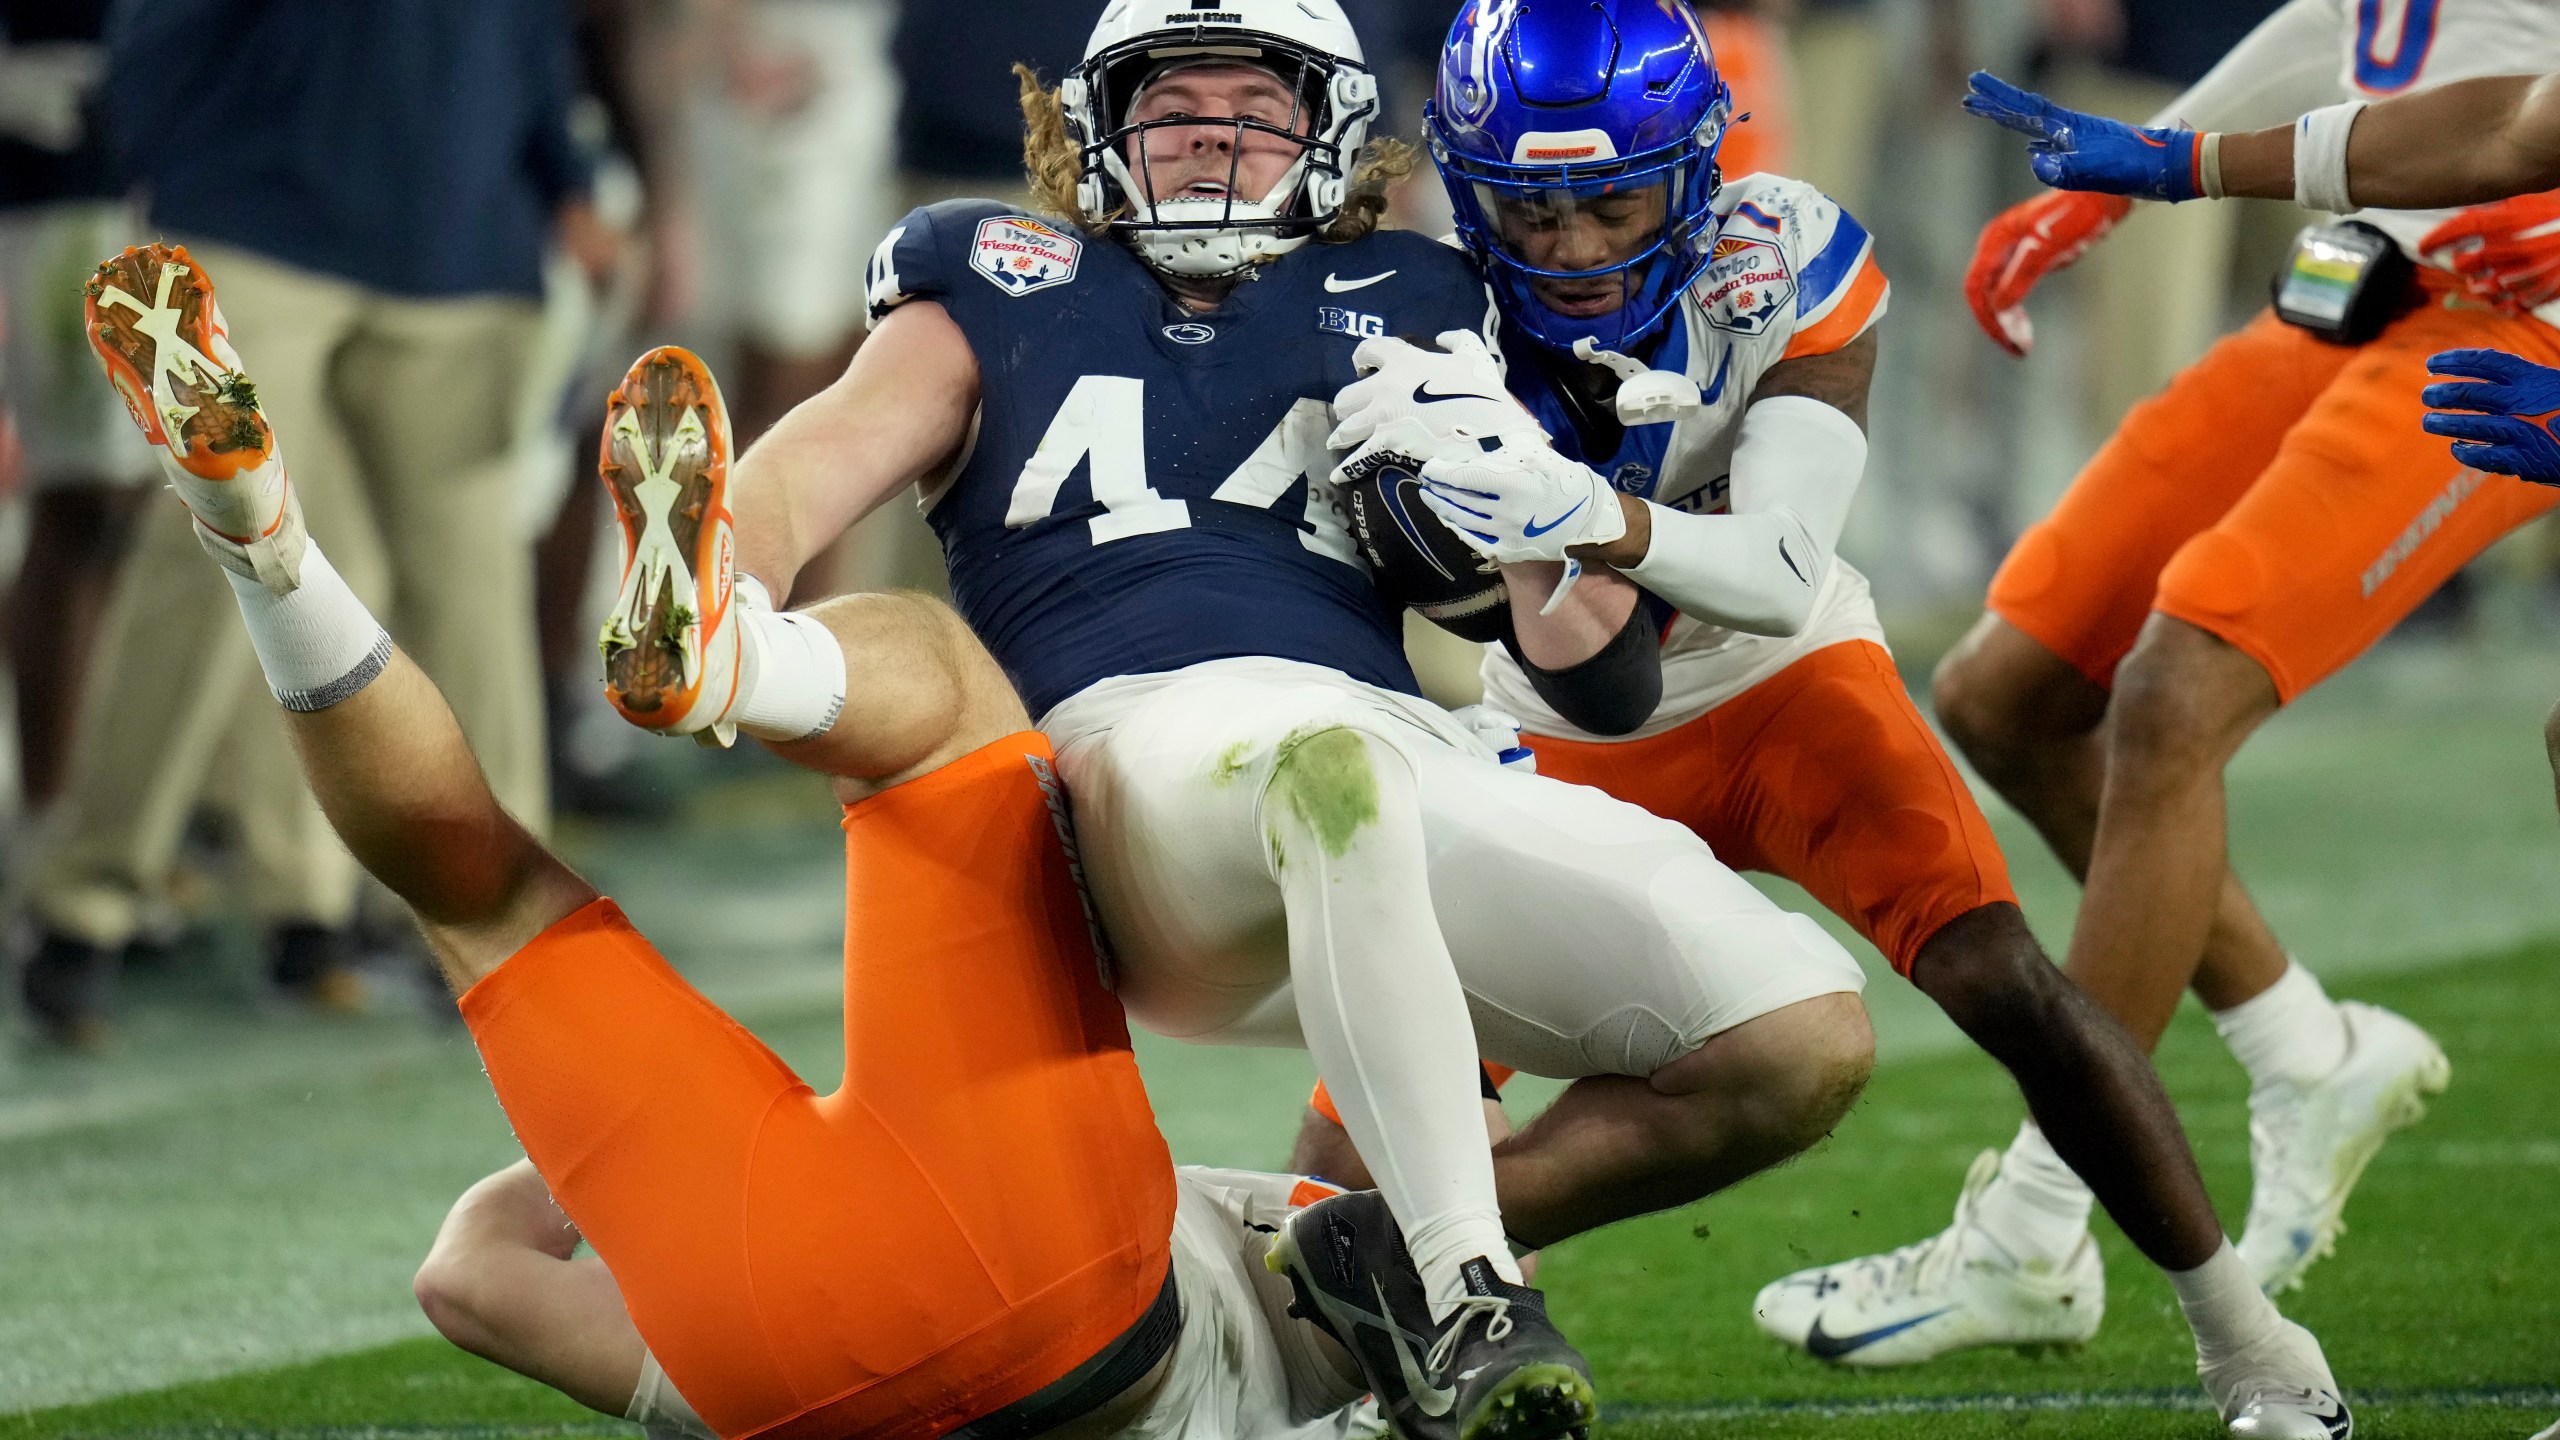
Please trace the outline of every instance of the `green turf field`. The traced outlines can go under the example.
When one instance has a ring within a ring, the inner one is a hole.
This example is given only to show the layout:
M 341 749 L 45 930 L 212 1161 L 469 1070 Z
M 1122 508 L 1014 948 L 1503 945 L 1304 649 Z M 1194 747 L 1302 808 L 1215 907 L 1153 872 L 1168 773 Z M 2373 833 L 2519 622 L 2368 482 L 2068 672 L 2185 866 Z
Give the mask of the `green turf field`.
M 0 1440 L 54 1435 L 506 1436 L 633 1433 L 424 1336 L 404 1283 L 449 1198 L 513 1152 L 461 1037 L 393 1014 L 331 1027 L 250 1007 L 218 951 L 138 980 L 127 1055 L 104 1067 L 33 1058 L 0 1087 Z M 2235 832 L 2243 861 L 2281 931 L 2344 994 L 2392 1005 L 2431 1027 L 2454 1059 L 2454 1084 L 2425 1124 L 2384 1150 L 2348 1213 L 2352 1232 L 2286 1307 L 2321 1333 L 2369 1437 L 2523 1437 L 2560 1415 L 2560 1303 L 2551 1287 L 2560 1239 L 2560 1079 L 2544 1018 L 2560 1012 L 2560 838 L 2538 752 L 2539 707 L 2560 682 L 2548 664 L 2424 654 L 2372 669 L 2285 719 L 2235 774 Z M 1612 1436 L 2212 1437 L 2168 1287 L 2105 1227 L 2111 1313 L 2099 1341 L 2072 1355 L 1979 1352 L 1916 1371 L 1849 1374 L 1783 1352 L 1749 1327 L 1750 1293 L 1783 1270 L 1914 1240 L 1944 1224 L 1966 1162 L 2013 1130 L 2018 1105 L 1997 1067 L 1960 1047 L 1889 975 L 1871 988 L 1888 1060 L 1836 1138 L 1799 1163 L 1686 1211 L 1620 1227 L 1551 1251 L 1542 1280 L 1601 1377 Z M 703 983 L 810 1073 L 832 1065 L 828 827 L 795 783 L 755 777 L 698 796 L 686 853 L 622 831 L 579 836 L 578 854 Z M 1275 1164 L 1306 1078 L 1302 1056 L 1142 1044 L 1142 1056 L 1178 1157 L 1210 1163 Z M 2227 1217 L 2246 1204 L 2240 1074 L 2191 1006 L 2160 1055 Z M 2069 890 L 2004 819 L 2031 911 L 2048 937 L 2068 923 Z M 731 881 L 709 918 L 667 894 L 708 856 Z

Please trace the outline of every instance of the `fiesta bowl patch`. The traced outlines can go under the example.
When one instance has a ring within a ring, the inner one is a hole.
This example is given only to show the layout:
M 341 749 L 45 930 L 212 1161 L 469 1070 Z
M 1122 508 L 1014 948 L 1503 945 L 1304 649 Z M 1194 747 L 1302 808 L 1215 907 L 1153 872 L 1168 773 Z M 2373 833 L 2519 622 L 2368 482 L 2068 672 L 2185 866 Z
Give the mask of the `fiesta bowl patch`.
M 1752 336 L 1764 333 L 1781 310 L 1796 298 L 1796 282 L 1776 242 L 1725 234 L 1714 242 L 1710 262 L 1692 287 L 1692 295 L 1713 326 L 1735 333 Z
M 1082 247 L 1077 239 L 1048 225 L 1021 216 L 983 220 L 976 232 L 971 259 L 972 267 L 1007 294 L 1019 296 L 1073 279 Z

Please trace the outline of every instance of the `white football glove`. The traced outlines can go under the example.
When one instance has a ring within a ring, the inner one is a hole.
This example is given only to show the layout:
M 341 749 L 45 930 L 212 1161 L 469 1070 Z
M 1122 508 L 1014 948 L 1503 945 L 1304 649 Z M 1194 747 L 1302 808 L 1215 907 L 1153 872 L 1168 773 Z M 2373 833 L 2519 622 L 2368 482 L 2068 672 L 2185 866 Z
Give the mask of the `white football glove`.
M 1432 455 L 1457 447 L 1483 448 L 1485 443 L 1531 438 L 1543 440 L 1546 432 L 1504 385 L 1501 365 L 1475 331 L 1451 330 L 1436 339 L 1449 353 L 1432 352 L 1395 338 L 1370 338 L 1353 351 L 1353 364 L 1366 377 L 1343 388 L 1334 399 L 1336 426 L 1325 443 L 1335 451 L 1362 447 L 1383 428 L 1402 420 L 1416 420 L 1436 441 Z
M 1532 443 L 1511 443 L 1489 452 L 1447 454 L 1429 461 L 1419 473 L 1422 500 L 1472 548 L 1497 563 L 1566 562 L 1569 547 L 1609 543 L 1624 536 L 1627 524 L 1614 487 L 1592 469 L 1557 453 L 1541 439 Z

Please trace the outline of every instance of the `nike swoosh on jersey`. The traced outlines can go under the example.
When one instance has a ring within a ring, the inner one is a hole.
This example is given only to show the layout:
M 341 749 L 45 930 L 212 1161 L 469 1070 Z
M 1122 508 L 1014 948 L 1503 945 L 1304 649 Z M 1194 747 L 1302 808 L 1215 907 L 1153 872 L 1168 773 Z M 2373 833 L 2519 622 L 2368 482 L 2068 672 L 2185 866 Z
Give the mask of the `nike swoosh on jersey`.
M 1943 1309 L 1889 1325 L 1844 1336 L 1829 1335 L 1823 1330 L 1820 1315 L 1816 1316 L 1805 1341 L 1805 1347 L 1808 1353 L 1819 1359 L 1836 1359 L 1881 1340 L 1915 1327 L 1949 1312 Z
M 1701 403 L 1705 405 L 1714 405 L 1720 398 L 1728 375 L 1732 351 L 1729 345 L 1725 350 L 1719 364 L 1714 380 L 1701 394 Z
M 1413 1355 L 1402 1328 L 1389 1321 L 1381 1325 L 1390 1340 L 1402 1377 L 1422 1413 L 1435 1418 L 1446 1415 L 1452 1410 L 1457 1395 L 1456 1386 L 1432 1387 Z M 1378 1298 L 1379 1314 L 1382 1319 L 1391 1312 L 1381 1282 L 1373 1275 L 1373 1288 Z
M 1399 273 L 1392 269 L 1372 276 L 1346 281 L 1341 280 L 1333 272 L 1328 272 L 1323 282 L 1324 288 L 1328 293 L 1345 293 L 1358 290 L 1377 283 Z
M 1587 496 L 1555 520 L 1542 525 L 1532 519 L 1524 526 L 1524 535 L 1528 538 L 1536 538 L 1550 532 L 1570 519 L 1589 503 Z

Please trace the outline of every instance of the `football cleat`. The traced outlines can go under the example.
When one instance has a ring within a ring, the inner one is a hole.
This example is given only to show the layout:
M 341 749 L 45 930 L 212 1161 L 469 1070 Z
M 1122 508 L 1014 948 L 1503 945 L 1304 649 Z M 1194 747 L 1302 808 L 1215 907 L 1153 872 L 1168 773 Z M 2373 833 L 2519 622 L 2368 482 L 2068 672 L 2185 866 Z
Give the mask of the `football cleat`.
M 299 506 L 270 428 L 228 336 L 210 281 L 183 247 L 157 243 L 130 248 L 100 265 L 84 288 L 87 337 L 136 423 L 160 455 L 163 471 L 195 519 L 199 539 L 219 562 L 282 596 L 298 587 L 307 539 Z
M 2288 1320 L 2266 1338 L 2218 1361 L 2199 1358 L 2198 1375 L 2232 1436 L 2248 1440 L 2350 1440 L 2354 1422 L 2316 1339 L 2308 1330 Z
M 1385 1200 L 1374 1190 L 1333 1196 L 1291 1214 L 1265 1257 L 1267 1267 L 1288 1277 L 1297 1299 L 1290 1312 L 1317 1324 L 1352 1353 L 1392 1431 L 1403 1440 L 1541 1440 L 1584 1433 L 1597 1412 L 1586 1363 L 1549 1324 L 1539 1291 L 1506 1283 L 1480 1258 L 1463 1267 L 1469 1292 L 1445 1321 L 1433 1321 L 1425 1289 Z
M 2086 1234 L 2063 1265 L 2023 1264 L 1975 1222 L 1974 1210 L 1999 1172 L 2000 1152 L 1985 1150 L 1967 1173 L 1951 1225 L 1936 1236 L 1890 1252 L 1797 1272 L 1770 1283 L 1754 1299 L 1754 1318 L 1765 1333 L 1818 1359 L 1861 1368 L 1918 1364 L 1952 1351 L 1995 1344 L 2037 1348 L 2078 1345 L 2095 1336 L 2105 1313 L 2104 1272 L 2095 1244 Z
M 733 622 L 734 530 L 726 492 L 731 443 L 727 415 L 716 384 L 701 359 L 671 345 L 651 350 L 636 360 L 609 399 L 598 467 L 620 523 L 622 565 L 616 599 L 600 635 L 607 699 L 626 720 L 644 729 L 732 743 L 736 729 L 727 716 L 738 696 L 742 664 L 740 627 Z
M 2307 1084 L 2278 1081 L 2256 1087 L 2250 1097 L 2253 1186 L 2247 1221 L 2237 1249 L 2262 1289 L 2272 1295 L 2296 1288 L 2312 1264 L 2332 1251 L 2344 1228 L 2342 1213 L 2348 1196 L 2390 1132 L 2415 1124 L 2425 1114 L 2425 1097 L 2444 1091 L 2450 1079 L 2449 1061 L 2434 1040 L 2415 1024 L 2392 1012 L 2359 1002 L 2337 1004 L 2349 1038 L 2346 1057 L 2332 1073 Z

